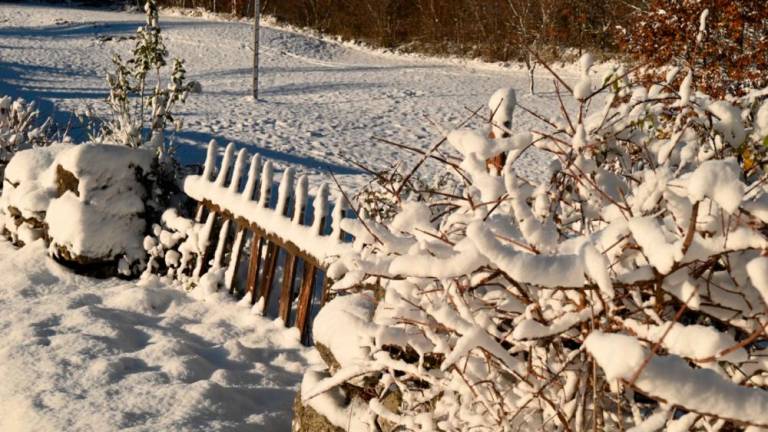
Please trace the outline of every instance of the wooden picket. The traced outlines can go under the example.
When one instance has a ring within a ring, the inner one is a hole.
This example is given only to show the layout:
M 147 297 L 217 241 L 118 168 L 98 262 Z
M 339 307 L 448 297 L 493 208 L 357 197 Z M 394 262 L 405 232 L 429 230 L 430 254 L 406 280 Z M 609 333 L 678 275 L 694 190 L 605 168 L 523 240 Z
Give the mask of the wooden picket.
M 250 296 L 251 304 L 262 303 L 264 315 L 282 319 L 286 326 L 292 325 L 298 328 L 304 343 L 310 343 L 313 299 L 318 299 L 321 306 L 328 298 L 328 291 L 331 281 L 326 275 L 327 265 L 323 257 L 315 256 L 306 247 L 302 247 L 302 239 L 290 239 L 278 230 L 269 230 L 264 221 L 277 215 L 294 225 L 303 227 L 310 240 L 328 246 L 327 250 L 337 250 L 344 247 L 343 238 L 351 237 L 341 229 L 341 221 L 344 217 L 344 201 L 340 196 L 329 213 L 328 186 L 322 184 L 313 200 L 308 193 L 308 179 L 304 175 L 295 180 L 292 167 L 285 170 L 278 185 L 273 184 L 274 167 L 270 161 L 263 163 L 258 155 L 252 157 L 245 184 L 241 189 L 241 182 L 246 156 L 244 149 L 239 151 L 233 164 L 234 147 L 231 143 L 226 149 L 220 166 L 216 170 L 215 163 L 217 149 L 215 142 L 211 142 L 202 176 L 189 176 L 185 182 L 185 192 L 199 203 L 194 219 L 202 225 L 202 244 L 207 245 L 199 257 L 193 275 L 199 277 L 209 271 L 224 270 L 224 286 L 234 297 Z M 231 203 L 234 196 L 249 206 L 228 209 L 226 204 Z M 247 265 L 247 273 L 243 286 L 239 286 L 238 274 L 242 265 Z M 268 218 L 261 219 L 251 214 L 237 214 L 245 208 Z M 270 300 L 277 295 L 277 311 L 270 310 Z M 326 225 L 330 225 L 330 233 L 325 233 Z M 314 200 L 314 207 L 309 209 L 309 202 Z M 277 185 L 277 197 L 272 196 Z M 292 309 L 296 315 L 291 321 Z

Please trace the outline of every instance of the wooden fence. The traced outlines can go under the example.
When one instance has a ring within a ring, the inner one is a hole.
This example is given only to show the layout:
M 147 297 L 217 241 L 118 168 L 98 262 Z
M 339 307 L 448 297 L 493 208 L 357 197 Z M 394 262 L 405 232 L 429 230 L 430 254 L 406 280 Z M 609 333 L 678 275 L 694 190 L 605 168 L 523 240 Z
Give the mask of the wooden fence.
M 209 146 L 203 175 L 186 177 L 184 187 L 185 193 L 198 202 L 195 218 L 198 223 L 204 223 L 201 242 L 206 245 L 196 264 L 194 276 L 199 277 L 209 271 L 224 272 L 224 286 L 236 297 L 249 296 L 252 304 L 261 303 L 265 316 L 282 319 L 286 326 L 295 325 L 300 331 L 303 344 L 311 344 L 311 320 L 328 297 L 328 291 L 331 281 L 326 275 L 329 258 L 351 251 L 350 235 L 342 231 L 340 222 L 345 216 L 344 197 L 338 196 L 335 205 L 329 205 L 327 184 L 321 185 L 314 196 L 308 195 L 308 181 L 306 175 L 295 179 L 294 168 L 285 169 L 278 184 L 273 181 L 273 164 L 268 161 L 263 164 L 260 155 L 251 157 L 247 178 L 243 181 L 246 153 L 242 148 L 236 155 L 233 143 L 227 146 L 220 166 L 216 169 L 217 145 L 212 141 Z M 247 265 L 247 272 L 242 272 L 243 265 Z

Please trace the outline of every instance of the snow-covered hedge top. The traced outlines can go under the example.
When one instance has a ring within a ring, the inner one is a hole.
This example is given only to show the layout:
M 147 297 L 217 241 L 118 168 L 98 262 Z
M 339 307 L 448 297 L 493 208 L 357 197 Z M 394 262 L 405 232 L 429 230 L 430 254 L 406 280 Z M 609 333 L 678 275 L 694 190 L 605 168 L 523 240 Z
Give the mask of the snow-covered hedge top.
M 428 413 L 428 420 L 408 428 L 427 430 L 513 430 L 523 424 L 526 430 L 572 430 L 596 423 L 609 429 L 655 421 L 662 427 L 713 424 L 722 419 L 740 424 L 768 425 L 768 391 L 746 389 L 768 385 L 762 338 L 768 294 L 768 243 L 768 188 L 764 166 L 768 128 L 768 104 L 757 93 L 740 99 L 715 100 L 695 91 L 695 79 L 684 79 L 681 88 L 671 88 L 672 77 L 648 88 L 631 84 L 622 70 L 615 70 L 596 85 L 586 58 L 581 80 L 572 87 L 580 109 L 548 119 L 550 131 L 507 131 L 509 138 L 490 140 L 488 130 L 463 129 L 449 133 L 446 140 L 461 154 L 464 189 L 460 197 L 436 202 L 402 202 L 401 212 L 388 227 L 369 221 L 343 220 L 342 227 L 357 238 L 358 255 L 345 255 L 330 268 L 330 277 L 341 278 L 333 288 L 340 292 L 366 281 L 384 281 L 385 294 L 371 326 L 359 330 L 369 335 L 371 357 L 338 371 L 340 378 L 376 372 L 405 393 L 400 418 Z M 516 174 L 514 161 L 532 145 L 552 155 L 553 161 L 544 184 L 532 184 Z M 381 354 L 393 343 L 417 351 L 421 365 L 427 355 L 441 359 L 439 370 L 385 360 Z M 489 171 L 485 160 L 505 151 L 507 163 L 499 176 Z M 305 399 L 340 382 L 330 378 L 304 394 Z M 631 393 L 637 389 L 653 400 L 639 403 Z M 610 334 L 621 334 L 624 342 L 613 349 Z M 372 401 L 371 409 L 382 415 L 396 417 Z M 620 403 L 620 415 L 598 409 Z M 605 371 L 593 377 L 592 360 Z
M 330 214 L 328 185 L 321 185 L 315 192 L 310 206 L 309 201 L 308 179 L 304 175 L 295 180 L 295 171 L 291 166 L 283 172 L 279 185 L 273 184 L 274 169 L 271 160 L 262 165 L 260 154 L 251 157 L 247 177 L 243 176 L 247 157 L 245 150 L 241 149 L 235 157 L 235 144 L 230 144 L 226 147 L 220 167 L 216 169 L 217 146 L 215 141 L 210 141 L 203 174 L 199 176 L 188 176 L 184 183 L 184 190 L 187 195 L 200 202 L 208 201 L 253 224 L 292 243 L 321 262 L 329 258 L 351 253 L 351 246 L 341 240 L 342 234 L 339 222 L 343 218 L 344 198 L 339 194 Z M 331 225 L 332 233 L 324 235 L 325 225 Z M 278 186 L 276 200 L 271 191 Z M 306 207 L 304 212 L 294 210 Z

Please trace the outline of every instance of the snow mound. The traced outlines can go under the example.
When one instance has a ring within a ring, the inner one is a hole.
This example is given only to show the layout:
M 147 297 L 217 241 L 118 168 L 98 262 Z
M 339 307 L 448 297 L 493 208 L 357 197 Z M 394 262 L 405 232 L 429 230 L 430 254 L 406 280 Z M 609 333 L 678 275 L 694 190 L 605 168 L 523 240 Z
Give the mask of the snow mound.
M 120 261 L 119 273 L 129 275 L 133 273 L 130 266 L 136 266 L 144 256 L 143 237 L 146 226 L 144 216 L 147 193 L 142 183 L 144 176 L 150 171 L 153 155 L 147 150 L 129 148 L 124 146 L 99 144 L 85 144 L 72 147 L 58 154 L 52 165 L 56 171 L 55 183 L 61 196 L 52 200 L 46 212 L 46 221 L 53 255 L 64 261 L 83 266 Z
M 312 351 L 302 346 L 294 332 L 266 319 L 245 313 L 231 300 L 223 302 L 194 301 L 183 291 L 149 278 L 138 284 L 111 279 L 98 280 L 75 275 L 47 257 L 45 245 L 39 240 L 18 250 L 0 239 L 0 274 L 4 275 L 0 290 L 0 301 L 4 306 L 0 324 L 0 374 L 4 383 L 0 388 L 0 430 L 22 432 L 57 430 L 78 431 L 137 430 L 188 431 L 199 430 L 222 431 L 226 430 L 281 431 L 290 429 L 291 403 L 301 380 L 300 372 L 316 359 Z

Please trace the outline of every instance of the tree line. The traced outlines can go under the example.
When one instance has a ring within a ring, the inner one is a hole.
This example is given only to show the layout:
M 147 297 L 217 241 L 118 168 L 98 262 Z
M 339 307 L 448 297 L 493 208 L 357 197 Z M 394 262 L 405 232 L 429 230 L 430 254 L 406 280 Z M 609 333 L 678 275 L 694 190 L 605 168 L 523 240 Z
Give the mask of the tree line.
M 478 58 L 488 61 L 523 61 L 532 77 L 536 64 L 558 60 L 573 61 L 584 51 L 614 55 L 653 68 L 665 65 L 672 65 L 699 71 L 702 87 L 714 95 L 742 93 L 748 89 L 768 85 L 768 1 L 761 0 L 429 0 L 260 0 L 261 13 L 272 16 L 282 23 L 311 28 L 349 40 L 363 41 L 375 47 L 395 48 L 401 51 Z M 158 0 L 161 6 L 197 8 L 244 17 L 253 16 L 254 0 Z M 705 29 L 700 43 L 695 42 L 705 9 Z
M 524 60 L 527 55 L 526 47 L 536 46 L 540 51 L 550 52 L 566 48 L 606 51 L 617 48 L 614 28 L 624 25 L 627 18 L 642 0 L 571 0 L 566 2 L 555 0 L 272 0 L 261 0 L 261 11 L 284 23 L 315 29 L 351 40 L 359 40 L 375 46 L 436 54 L 444 54 L 477 57 L 492 61 Z M 253 0 L 160 0 L 160 5 L 199 8 L 241 16 L 252 16 Z

